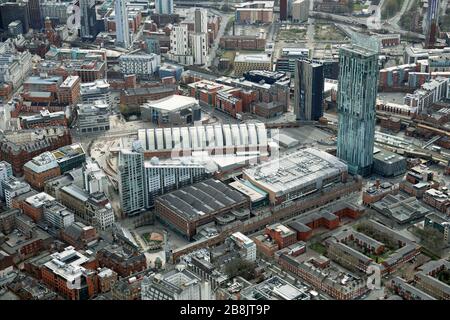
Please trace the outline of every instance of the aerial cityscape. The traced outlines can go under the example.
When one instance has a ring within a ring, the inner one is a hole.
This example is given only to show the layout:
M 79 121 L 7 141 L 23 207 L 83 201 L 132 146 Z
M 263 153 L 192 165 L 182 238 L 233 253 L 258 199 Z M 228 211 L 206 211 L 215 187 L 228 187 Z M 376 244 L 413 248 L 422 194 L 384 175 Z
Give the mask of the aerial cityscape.
M 254 305 L 249 309 L 230 309 L 231 314 L 266 314 L 272 300 L 450 300 L 450 2 L 444 0 L 0 0 L 0 300 L 197 300 L 266 301 L 267 305 Z M 185 308 L 180 315 L 199 315 L 203 310 Z

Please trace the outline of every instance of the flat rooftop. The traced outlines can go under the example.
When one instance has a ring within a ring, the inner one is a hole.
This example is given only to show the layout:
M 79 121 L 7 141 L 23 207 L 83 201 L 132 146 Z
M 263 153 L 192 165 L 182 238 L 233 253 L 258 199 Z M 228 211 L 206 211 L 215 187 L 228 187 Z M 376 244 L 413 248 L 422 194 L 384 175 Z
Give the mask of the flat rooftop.
M 307 148 L 287 155 L 279 159 L 273 160 L 251 168 L 243 170 L 244 174 L 259 185 L 264 187 L 279 195 L 287 193 L 312 184 L 319 180 L 334 176 L 347 171 L 347 165 L 336 157 L 323 151 L 311 148 Z

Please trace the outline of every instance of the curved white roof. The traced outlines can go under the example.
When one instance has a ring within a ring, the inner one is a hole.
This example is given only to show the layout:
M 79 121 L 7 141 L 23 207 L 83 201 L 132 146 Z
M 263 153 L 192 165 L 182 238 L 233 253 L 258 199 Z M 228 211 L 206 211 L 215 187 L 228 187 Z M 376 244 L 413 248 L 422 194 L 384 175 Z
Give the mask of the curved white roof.
M 263 123 L 254 123 L 250 124 L 233 124 L 213 125 L 189 127 L 183 127 L 144 129 L 138 130 L 138 137 L 146 151 L 158 151 L 174 149 L 192 149 L 196 150 L 229 147 L 240 147 L 251 146 L 252 148 L 260 146 L 266 147 L 268 142 L 266 129 Z

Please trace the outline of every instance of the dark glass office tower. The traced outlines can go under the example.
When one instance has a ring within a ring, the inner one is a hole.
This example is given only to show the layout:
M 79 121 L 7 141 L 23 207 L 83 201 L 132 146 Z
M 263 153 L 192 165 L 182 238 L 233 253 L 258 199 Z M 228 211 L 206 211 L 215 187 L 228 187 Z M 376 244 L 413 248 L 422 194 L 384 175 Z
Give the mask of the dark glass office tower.
M 310 121 L 316 121 L 323 116 L 323 108 L 324 70 L 323 65 L 309 60 L 304 59 L 302 60 L 297 60 L 295 68 L 295 80 L 294 103 L 294 111 L 297 120 Z

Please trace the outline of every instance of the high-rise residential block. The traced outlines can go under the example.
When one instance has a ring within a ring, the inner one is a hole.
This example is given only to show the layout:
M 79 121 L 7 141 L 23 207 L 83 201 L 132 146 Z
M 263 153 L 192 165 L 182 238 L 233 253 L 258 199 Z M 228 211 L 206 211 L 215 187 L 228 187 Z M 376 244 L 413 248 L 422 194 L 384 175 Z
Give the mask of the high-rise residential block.
M 295 78 L 294 111 L 297 120 L 316 121 L 323 116 L 323 100 L 324 80 L 323 65 L 309 60 L 296 60 Z
M 374 44 L 374 40 L 366 39 L 364 44 L 362 39 L 357 43 L 341 47 L 339 57 L 339 64 L 340 68 L 339 79 L 337 104 L 338 112 L 338 129 L 337 156 L 348 163 L 349 172 L 353 174 L 359 174 L 364 176 L 370 174 L 373 162 L 373 157 L 376 115 L 376 101 L 378 78 L 378 51 Z

